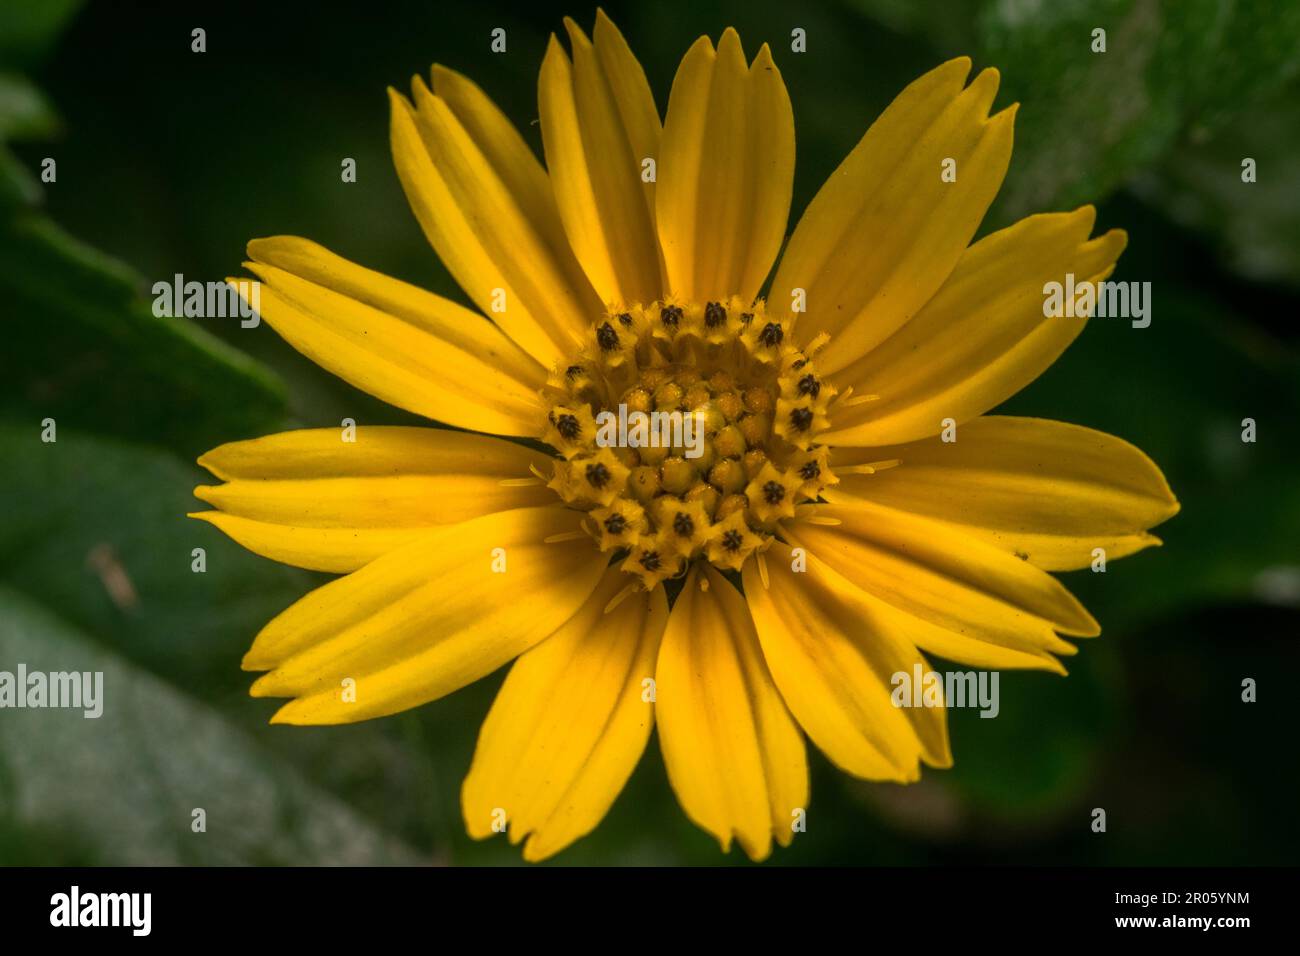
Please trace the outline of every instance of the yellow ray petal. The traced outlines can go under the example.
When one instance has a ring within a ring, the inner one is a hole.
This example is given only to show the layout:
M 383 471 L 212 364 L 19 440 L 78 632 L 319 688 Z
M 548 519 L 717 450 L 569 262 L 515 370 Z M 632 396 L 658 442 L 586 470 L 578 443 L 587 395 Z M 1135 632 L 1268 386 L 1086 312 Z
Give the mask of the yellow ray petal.
M 556 205 L 551 182 L 546 170 L 510 120 L 475 82 L 457 71 L 435 63 L 431 71 L 433 95 L 444 103 L 479 150 L 527 221 L 565 269 L 573 269 L 575 262 L 566 252 L 567 243 Z
M 806 757 L 801 736 L 769 675 L 745 601 L 730 583 L 709 565 L 696 566 L 690 573 L 671 613 L 656 667 L 656 709 L 662 750 L 670 781 L 688 817 L 719 840 L 725 853 L 734 835 L 751 859 L 763 859 L 770 853 L 773 836 L 782 845 L 789 845 L 796 811 L 806 809 L 808 792 Z
M 438 698 L 495 670 L 555 631 L 581 607 L 596 586 L 607 563 L 587 535 L 548 543 L 544 540 L 579 530 L 582 515 L 556 506 L 507 511 L 440 528 L 305 596 L 270 622 L 259 635 L 244 660 L 246 670 L 272 669 L 253 685 L 254 696 L 296 696 L 275 715 L 274 722 L 301 724 L 347 723 L 397 712 Z M 355 700 L 347 700 L 346 690 L 354 691 Z
M 943 443 L 936 437 L 903 445 L 864 449 L 834 449 L 832 467 L 883 458 L 901 460 L 901 467 L 865 476 L 845 475 L 837 489 L 894 508 L 940 519 L 1047 570 L 1069 570 L 1090 565 L 1095 547 L 1105 549 L 1107 559 L 1119 558 L 1159 542 L 1146 531 L 1176 514 L 1179 506 L 1159 468 L 1142 451 L 1118 438 L 1088 428 L 1042 419 L 984 416 L 960 426 L 957 442 Z
M 869 594 L 905 612 L 944 629 L 992 645 L 1042 657 L 1044 653 L 1073 654 L 1075 648 L 1055 635 L 1055 631 L 1087 637 L 1099 633 L 1098 625 L 1073 596 L 1050 575 L 989 544 L 941 522 L 889 508 L 829 489 L 823 493 L 831 504 L 816 507 L 817 517 L 838 520 L 837 526 L 797 521 L 786 526 L 786 538 Z M 949 656 L 926 643 L 919 635 L 910 638 L 925 650 Z
M 195 495 L 222 511 L 199 514 L 246 547 L 272 559 L 317 570 L 347 573 L 427 532 L 431 527 L 459 522 L 487 513 L 552 503 L 555 495 L 529 469 L 546 467 L 547 456 L 498 438 L 436 429 L 358 426 L 354 442 L 342 442 L 339 429 L 300 430 L 221 446 L 199 458 L 199 463 L 229 481 L 219 486 L 198 486 Z
M 865 779 L 909 782 L 920 778 L 920 759 L 933 766 L 951 766 L 944 708 L 896 707 L 892 700 L 895 674 L 913 675 L 915 664 L 928 674 L 930 667 L 887 614 L 879 614 L 856 587 L 811 555 L 804 570 L 796 573 L 790 547 L 776 541 L 766 555 L 769 579 L 765 586 L 754 560 L 744 570 L 745 593 L 768 666 L 786 704 L 812 740 L 844 771 Z
M 835 343 L 817 358 L 823 373 L 833 373 L 860 357 L 903 325 L 940 288 L 974 234 L 1004 176 L 1011 151 L 1014 107 L 988 118 L 998 84 L 997 70 L 985 70 L 963 91 L 963 84 L 971 66 L 968 58 L 956 58 L 911 83 L 880 116 L 810 204 L 796 228 L 775 276 L 769 301 L 789 303 L 792 289 L 805 289 L 807 314 L 799 319 L 807 336 L 826 331 Z M 955 161 L 956 179 L 947 183 L 942 176 L 946 159 Z
M 260 311 L 263 318 L 298 351 L 351 384 L 394 405 L 465 429 L 523 436 L 537 435 L 542 414 L 536 390 L 545 382 L 545 370 L 488 321 L 449 301 L 350 262 L 307 240 L 290 236 L 250 241 L 248 267 L 260 277 Z M 242 289 L 248 280 L 230 279 Z
M 598 295 L 611 309 L 658 300 L 662 292 L 660 256 L 654 226 L 654 182 L 642 182 L 642 161 L 658 158 L 661 127 L 658 112 L 644 74 L 621 34 L 602 11 L 598 11 L 594 45 L 572 20 L 564 20 L 573 48 L 573 63 L 552 35 L 539 79 L 539 104 L 544 148 L 561 217 L 570 243 Z
M 627 575 L 611 567 L 583 608 L 551 636 L 519 658 L 510 671 L 480 731 L 472 766 L 462 789 L 462 808 L 468 831 L 475 839 L 491 836 L 502 811 L 513 844 L 527 837 L 524 858 L 534 861 L 550 857 L 595 828 L 622 789 L 645 748 L 653 723 L 653 704 L 648 688 L 669 610 L 663 588 L 628 596 L 606 614 L 605 608 L 630 583 Z
M 1043 317 L 1045 283 L 1065 283 L 1067 274 L 1074 274 L 1076 283 L 1099 282 L 1109 276 L 1127 240 L 1119 229 L 1089 240 L 1096 212 L 1088 205 L 1071 213 L 1034 215 L 981 240 L 967 251 L 935 297 L 890 338 L 833 377 L 841 387 L 851 385 L 880 396 L 879 400 L 834 413 L 826 441 L 837 444 L 868 445 L 895 444 L 938 434 L 946 417 L 961 424 L 991 409 L 1037 378 L 1083 330 L 1086 317 Z
M 355 570 L 427 533 L 428 529 L 392 528 L 324 528 L 298 527 L 259 521 L 220 511 L 190 512 L 189 517 L 202 520 L 216 527 L 246 549 L 269 559 L 302 568 L 333 573 L 345 573 Z
M 779 250 L 787 225 L 794 170 L 794 133 L 792 108 L 781 76 L 765 44 L 748 68 L 736 30 L 726 29 L 716 51 L 707 37 L 701 37 L 685 55 L 674 80 L 665 122 L 656 202 L 658 231 L 664 255 L 669 292 L 694 301 L 722 300 L 734 293 L 747 301 L 756 296 Z
M 501 120 L 492 124 L 497 138 L 477 143 L 469 130 L 488 122 L 480 112 L 468 130 L 446 99 L 433 94 L 417 76 L 413 83 L 415 106 L 391 89 L 391 144 L 396 167 L 411 206 L 434 249 L 469 297 L 527 352 L 549 369 L 566 360 L 576 349 L 583 333 L 603 310 L 566 243 L 557 246 L 555 222 L 545 215 L 549 204 L 535 175 L 495 166 L 521 154 L 499 142 Z M 526 190 L 518 197 L 511 189 Z

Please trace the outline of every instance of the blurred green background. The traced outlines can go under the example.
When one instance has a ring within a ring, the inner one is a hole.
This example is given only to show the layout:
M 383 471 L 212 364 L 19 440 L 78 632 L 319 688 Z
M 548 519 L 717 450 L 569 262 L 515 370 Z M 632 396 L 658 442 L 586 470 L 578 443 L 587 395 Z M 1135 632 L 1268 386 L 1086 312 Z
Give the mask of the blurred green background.
M 244 331 L 234 320 L 154 319 L 147 291 L 160 278 L 215 280 L 237 273 L 247 239 L 281 233 L 309 236 L 348 258 L 465 301 L 424 241 L 388 159 L 386 85 L 404 87 L 436 59 L 475 77 L 539 147 L 535 82 L 547 38 L 567 12 L 589 29 L 595 6 L 474 2 L 138 4 L 0 1 L 0 668 L 105 670 L 109 708 L 97 722 L 73 713 L 0 711 L 0 863 L 517 863 L 504 839 L 476 845 L 463 834 L 457 798 L 476 735 L 502 674 L 411 713 L 342 729 L 268 727 L 275 702 L 251 699 L 238 661 L 260 625 L 324 578 L 249 555 L 207 525 L 189 520 L 198 453 L 218 443 L 294 427 L 414 421 L 317 369 L 265 327 Z M 1003 72 L 999 105 L 1021 101 L 1012 166 L 985 232 L 1026 214 L 1099 201 L 1098 228 L 1125 227 L 1131 242 L 1114 278 L 1154 283 L 1152 327 L 1101 320 L 1006 410 L 1092 425 L 1133 441 L 1162 465 L 1184 508 L 1160 533 L 1166 547 L 1064 578 L 1105 627 L 1070 663 L 1071 677 L 1003 674 L 1001 717 L 951 716 L 956 767 L 908 788 L 851 781 L 814 755 L 809 828 L 775 863 L 1295 863 L 1300 849 L 1292 689 L 1300 659 L 1300 331 L 1300 4 L 1220 0 L 719 2 L 606 4 L 644 64 L 662 111 L 678 60 L 696 36 L 736 25 L 750 53 L 769 41 L 794 100 L 798 146 L 795 216 L 883 107 L 914 76 L 958 53 Z M 676 808 L 653 739 L 645 759 L 598 832 L 555 859 L 558 864 L 734 864 Z M 507 29 L 508 53 L 489 53 L 489 31 Z M 1108 833 L 1090 832 L 1091 808 L 1107 809 Z M 1240 702 L 1244 677 L 1259 681 L 1259 703 Z M 1258 183 L 1241 183 L 1241 158 L 1257 159 Z M 358 182 L 340 182 L 341 158 L 357 159 Z M 57 419 L 58 444 L 39 441 L 43 418 Z M 1258 443 L 1239 441 L 1244 417 L 1258 421 Z M 207 810 L 207 834 L 190 832 L 193 807 Z M 207 549 L 207 574 L 190 572 L 194 547 Z M 190 52 L 192 28 L 207 30 L 207 53 Z M 790 52 L 792 28 L 807 30 L 807 53 Z M 1107 53 L 1090 52 L 1093 28 L 1107 29 Z M 44 158 L 57 160 L 57 182 L 38 182 Z

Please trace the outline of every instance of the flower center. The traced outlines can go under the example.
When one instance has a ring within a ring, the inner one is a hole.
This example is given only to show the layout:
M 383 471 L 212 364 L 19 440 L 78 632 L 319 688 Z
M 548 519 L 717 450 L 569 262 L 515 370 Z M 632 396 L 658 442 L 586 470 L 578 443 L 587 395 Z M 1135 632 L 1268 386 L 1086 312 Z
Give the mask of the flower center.
M 810 355 L 821 343 L 802 351 L 791 342 L 790 320 L 767 315 L 763 301 L 747 304 L 734 297 L 728 301 L 697 303 L 666 301 L 598 319 L 574 361 L 551 376 L 544 392 L 549 407 L 543 439 L 561 452 L 549 484 L 569 506 L 590 512 L 586 526 L 603 551 L 624 551 L 621 567 L 649 588 L 685 572 L 690 561 L 700 557 L 724 569 L 738 570 L 753 553 L 765 549 L 798 502 L 816 498 L 823 487 L 836 481 L 827 464 L 827 448 L 814 440 L 827 426 L 826 409 L 836 390 L 817 376 Z

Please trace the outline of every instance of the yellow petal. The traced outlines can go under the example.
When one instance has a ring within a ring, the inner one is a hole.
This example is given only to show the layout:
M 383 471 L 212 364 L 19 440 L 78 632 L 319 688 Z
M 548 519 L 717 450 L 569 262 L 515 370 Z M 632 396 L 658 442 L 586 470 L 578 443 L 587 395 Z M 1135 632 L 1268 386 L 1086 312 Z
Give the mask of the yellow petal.
M 259 635 L 244 660 L 246 670 L 272 669 L 253 685 L 254 696 L 296 696 L 275 715 L 274 722 L 298 724 L 348 723 L 396 712 L 434 700 L 488 674 L 554 632 L 580 608 L 596 586 L 607 563 L 586 534 L 573 538 L 583 515 L 557 506 L 507 511 L 440 528 L 305 596 L 270 622 Z
M 221 486 L 198 486 L 194 494 L 222 511 L 199 514 L 251 550 L 270 558 L 317 570 L 347 573 L 427 532 L 431 527 L 459 522 L 487 513 L 552 503 L 555 495 L 529 469 L 546 467 L 548 456 L 497 438 L 434 428 L 357 427 L 354 442 L 344 442 L 339 429 L 300 430 L 221 446 L 199 458 L 199 463 L 229 481 Z
M 565 19 L 573 50 L 573 63 L 552 35 L 539 79 L 539 106 L 545 154 L 561 216 L 570 243 L 598 295 L 613 310 L 636 303 L 649 304 L 662 296 L 660 255 L 654 225 L 654 182 L 642 182 L 643 160 L 657 160 L 661 128 L 658 113 L 645 75 L 620 33 L 602 11 L 598 11 L 594 45 L 572 20 Z
M 493 126 L 497 138 L 478 143 L 470 131 L 488 120 L 466 126 L 445 99 L 431 93 L 418 77 L 413 84 L 415 106 L 391 89 L 391 142 L 395 165 L 411 206 L 436 252 L 470 298 L 527 352 L 549 369 L 565 361 L 577 348 L 581 336 L 603 309 L 565 242 L 558 244 L 556 221 L 545 212 L 551 206 L 535 173 L 522 174 L 514 164 L 520 153 L 501 144 L 500 121 Z
M 806 809 L 809 788 L 804 743 L 768 672 L 749 612 L 737 589 L 710 566 L 694 566 L 670 614 L 656 669 L 656 707 L 660 740 L 669 779 L 688 817 L 717 838 L 726 853 L 734 836 L 752 859 L 763 859 L 770 853 L 773 836 L 783 846 L 791 842 L 796 812 Z
M 510 120 L 475 82 L 462 74 L 436 63 L 431 72 L 433 95 L 447 107 L 479 150 L 527 221 L 535 230 L 548 249 L 553 250 L 565 269 L 573 269 L 573 258 L 566 254 L 567 243 L 556 205 L 551 182 L 546 170 Z
M 377 558 L 409 543 L 429 529 L 379 528 L 319 528 L 292 526 L 259 521 L 220 511 L 190 512 L 189 517 L 199 519 L 215 526 L 247 550 L 282 563 L 313 570 L 335 573 L 346 573 L 364 566 Z
M 1159 542 L 1147 530 L 1175 515 L 1180 507 L 1159 468 L 1141 450 L 1115 437 L 1084 427 L 1041 419 L 985 416 L 961 425 L 955 442 L 943 443 L 937 437 L 887 448 L 834 449 L 831 466 L 894 458 L 903 462 L 899 467 L 864 476 L 845 475 L 836 489 L 887 506 L 939 519 L 1047 570 L 1069 570 L 1090 565 L 1094 548 L 1103 548 L 1108 559 L 1119 558 Z
M 674 80 L 665 122 L 656 201 L 658 230 L 664 255 L 669 293 L 697 301 L 721 300 L 734 294 L 748 301 L 756 296 L 781 246 L 787 225 L 794 170 L 794 118 L 784 83 L 766 44 L 747 68 L 738 33 L 728 27 L 715 51 L 708 37 L 701 37 L 685 55 Z
M 1038 377 L 1082 331 L 1086 317 L 1044 317 L 1044 285 L 1074 275 L 1076 283 L 1099 282 L 1109 276 L 1127 240 L 1119 229 L 1089 240 L 1096 213 L 1087 205 L 1071 213 L 1034 215 L 981 240 L 969 249 L 938 293 L 916 316 L 882 344 L 832 377 L 838 384 L 879 395 L 881 399 L 834 412 L 825 440 L 830 444 L 876 445 L 903 443 L 939 433 L 945 417 L 961 424 L 995 407 Z
M 396 406 L 470 430 L 531 437 L 538 433 L 542 413 L 537 392 L 545 380 L 545 370 L 489 322 L 452 302 L 354 264 L 303 238 L 279 237 L 250 241 L 247 251 L 254 262 L 245 264 L 263 280 L 260 289 L 260 314 L 293 347 L 349 383 Z
M 626 597 L 607 613 L 605 609 L 632 580 L 616 568 L 610 568 L 583 608 L 551 636 L 519 658 L 510 671 L 482 727 L 472 765 L 462 789 L 462 808 L 469 833 L 476 838 L 491 836 L 504 813 L 512 844 L 527 838 L 524 858 L 535 861 L 555 854 L 596 827 L 622 789 L 645 748 L 653 723 L 653 704 L 648 688 L 669 610 L 663 588 Z
M 813 200 L 795 230 L 773 281 L 769 302 L 788 303 L 793 289 L 805 289 L 807 314 L 799 318 L 806 338 L 823 331 L 833 336 L 833 346 L 817 357 L 823 374 L 834 373 L 878 345 L 914 315 L 940 288 L 970 241 L 1002 181 L 1011 153 L 1014 107 L 988 118 L 998 84 L 997 70 L 985 70 L 963 91 L 971 61 L 963 57 L 944 64 L 910 84 L 875 122 Z M 943 181 L 945 159 L 956 162 L 956 181 Z
M 1088 637 L 1100 632 L 1095 621 L 1060 583 L 1043 571 L 987 543 L 943 523 L 879 505 L 832 490 L 822 492 L 831 504 L 815 508 L 816 524 L 801 520 L 787 524 L 786 538 L 871 595 L 907 613 L 962 637 L 1040 657 L 1047 653 L 1072 654 L 1075 648 L 1055 635 L 1055 631 Z M 948 657 L 917 635 L 911 637 L 923 649 Z M 840 522 L 836 526 L 820 523 L 827 520 Z
M 805 571 L 793 571 L 794 560 L 789 546 L 776 541 L 765 555 L 770 578 L 765 585 L 754 561 L 748 562 L 743 574 L 746 597 L 769 669 L 786 704 L 809 737 L 842 770 L 865 779 L 910 782 L 920 778 L 920 759 L 934 766 L 951 766 L 944 707 L 896 707 L 892 700 L 896 673 L 912 678 L 917 664 L 924 675 L 931 669 L 888 613 L 878 613 L 857 588 L 813 556 L 807 558 Z

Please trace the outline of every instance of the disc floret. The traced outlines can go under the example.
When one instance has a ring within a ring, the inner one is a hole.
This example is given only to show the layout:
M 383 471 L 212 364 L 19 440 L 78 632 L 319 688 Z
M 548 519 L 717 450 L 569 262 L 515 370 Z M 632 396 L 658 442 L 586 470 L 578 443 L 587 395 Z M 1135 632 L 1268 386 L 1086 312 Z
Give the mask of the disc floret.
M 811 352 L 794 345 L 791 319 L 768 314 L 763 302 L 748 303 L 733 299 L 698 303 L 671 299 L 607 314 L 594 323 L 579 354 L 552 374 L 544 391 L 548 411 L 542 438 L 560 452 L 548 484 L 569 506 L 590 512 L 585 526 L 602 550 L 615 552 L 621 568 L 648 588 L 683 574 L 692 560 L 706 560 L 723 569 L 738 570 L 753 554 L 765 550 L 798 503 L 816 499 L 824 487 L 837 482 L 828 465 L 827 448 L 815 439 L 827 426 L 827 407 L 836 390 L 816 374 Z

